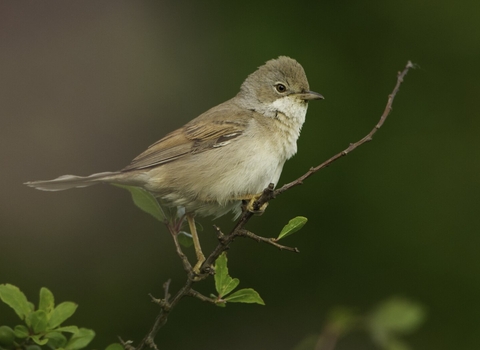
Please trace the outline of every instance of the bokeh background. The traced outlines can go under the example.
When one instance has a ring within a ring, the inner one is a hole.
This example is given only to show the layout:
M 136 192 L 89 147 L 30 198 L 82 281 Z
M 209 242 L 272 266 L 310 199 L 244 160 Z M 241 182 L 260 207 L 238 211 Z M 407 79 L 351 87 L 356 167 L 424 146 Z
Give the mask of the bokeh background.
M 267 60 L 284 54 L 295 58 L 304 66 L 312 89 L 325 95 L 325 101 L 311 103 L 299 145 L 299 154 L 287 163 L 280 182 L 288 182 L 365 135 L 379 119 L 398 72 L 410 59 L 421 67 L 409 73 L 397 97 L 392 114 L 374 140 L 271 203 L 266 213 L 250 222 L 249 229 L 258 234 L 275 237 L 292 216 L 303 215 L 310 219 L 302 232 L 284 241 L 302 251 L 296 255 L 246 240 L 235 242 L 229 253 L 230 273 L 240 279 L 240 286 L 255 288 L 263 296 L 267 306 L 233 304 L 221 309 L 188 298 L 179 305 L 156 340 L 162 349 L 292 349 L 308 334 L 320 331 L 329 309 L 338 304 L 365 310 L 391 295 L 402 295 L 424 305 L 428 313 L 426 324 L 407 339 L 414 349 L 480 349 L 480 182 L 478 97 L 480 93 L 480 1 L 320 1 L 312 2 L 246 1 L 237 2 L 135 1 L 0 1 L 0 8 L 0 282 L 16 284 L 36 303 L 39 287 L 48 286 L 59 301 L 72 300 L 81 305 L 71 323 L 94 329 L 98 335 L 90 347 L 100 349 L 117 340 L 115 336 L 138 341 L 150 327 L 158 310 L 147 295 L 162 296 L 162 284 L 170 277 L 174 291 L 184 283 L 184 273 L 167 231 L 152 218 L 134 207 L 128 193 L 110 185 L 54 193 L 38 192 L 21 184 L 26 181 L 120 169 L 150 144 L 207 109 L 235 95 L 244 78 Z M 206 252 L 216 244 L 209 218 L 203 220 L 202 242 Z M 0 303 L 0 324 L 17 324 L 15 314 Z M 375 349 L 367 341 L 345 341 L 337 349 Z M 233 225 L 230 216 L 215 221 L 225 232 Z M 213 290 L 213 281 L 197 286 L 207 296 Z

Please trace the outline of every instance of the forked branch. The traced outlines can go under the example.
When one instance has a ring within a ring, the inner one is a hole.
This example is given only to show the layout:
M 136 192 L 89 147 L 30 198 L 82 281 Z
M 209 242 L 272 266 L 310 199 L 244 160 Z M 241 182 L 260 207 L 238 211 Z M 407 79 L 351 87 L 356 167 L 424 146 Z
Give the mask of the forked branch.
M 184 286 L 174 295 L 173 299 L 170 298 L 169 289 L 169 280 L 164 286 L 166 298 L 159 300 L 152 297 L 153 301 L 160 305 L 160 311 L 151 330 L 138 345 L 135 349 L 129 342 L 123 342 L 123 345 L 130 350 L 140 350 L 147 346 L 153 349 L 157 349 L 154 339 L 161 327 L 166 323 L 168 316 L 171 311 L 184 296 L 188 296 L 195 297 L 203 301 L 208 302 L 215 303 L 213 299 L 203 296 L 192 288 L 193 284 L 207 278 L 214 273 L 212 266 L 220 255 L 229 248 L 229 245 L 238 237 L 244 237 L 249 238 L 272 245 L 280 249 L 297 252 L 297 249 L 280 245 L 273 239 L 258 236 L 249 231 L 245 230 L 244 227 L 254 214 L 250 211 L 245 210 L 233 229 L 229 234 L 223 234 L 219 228 L 215 227 L 219 242 L 217 246 L 207 258 L 200 269 L 200 275 L 195 274 L 190 263 L 183 253 L 178 241 L 177 236 L 178 232 L 173 232 L 172 227 L 169 228 L 174 240 L 177 252 L 182 261 L 188 277 Z M 262 194 L 255 202 L 253 206 L 254 210 L 258 210 L 267 202 L 291 188 L 301 184 L 308 178 L 320 170 L 330 165 L 337 160 L 353 151 L 360 146 L 371 140 L 375 133 L 381 128 L 392 109 L 393 102 L 406 75 L 410 69 L 416 67 L 409 60 L 404 70 L 398 73 L 396 84 L 392 92 L 388 97 L 387 103 L 384 111 L 375 127 L 364 137 L 358 141 L 349 145 L 349 147 L 317 166 L 312 168 L 303 175 L 291 182 L 286 184 L 275 190 L 273 184 L 264 190 Z

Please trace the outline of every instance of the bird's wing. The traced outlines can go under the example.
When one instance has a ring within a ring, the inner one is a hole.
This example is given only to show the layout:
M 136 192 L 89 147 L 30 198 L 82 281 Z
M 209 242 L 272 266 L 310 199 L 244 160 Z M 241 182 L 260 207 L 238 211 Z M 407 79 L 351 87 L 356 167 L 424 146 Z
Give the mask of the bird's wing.
M 244 110 L 237 108 L 227 108 L 223 105 L 219 105 L 204 113 L 181 128 L 170 133 L 160 140 L 153 144 L 145 151 L 138 156 L 126 167 L 122 171 L 138 170 L 155 166 L 170 162 L 189 154 L 199 153 L 228 145 L 245 131 L 252 119 L 253 112 Z

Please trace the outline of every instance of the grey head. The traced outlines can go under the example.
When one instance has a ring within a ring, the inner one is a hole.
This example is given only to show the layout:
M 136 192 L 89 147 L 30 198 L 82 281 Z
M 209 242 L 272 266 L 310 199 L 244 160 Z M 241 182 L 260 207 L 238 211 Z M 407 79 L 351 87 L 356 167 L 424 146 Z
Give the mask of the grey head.
M 309 91 L 309 84 L 303 67 L 295 60 L 289 57 L 281 56 L 276 59 L 269 60 L 263 65 L 258 68 L 254 73 L 250 74 L 241 86 L 240 91 L 237 95 L 237 100 L 243 107 L 256 110 L 260 112 L 277 100 L 287 97 L 291 98 L 295 96 L 299 103 L 305 104 L 310 100 L 323 99 L 323 96 L 315 92 Z

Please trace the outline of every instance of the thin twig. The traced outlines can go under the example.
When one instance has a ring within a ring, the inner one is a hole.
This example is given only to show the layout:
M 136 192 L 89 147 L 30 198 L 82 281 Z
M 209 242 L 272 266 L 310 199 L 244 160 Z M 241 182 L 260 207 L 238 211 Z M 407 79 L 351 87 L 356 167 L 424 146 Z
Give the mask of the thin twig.
M 244 227 L 254 214 L 246 209 L 229 234 L 225 235 L 218 227 L 214 226 L 219 242 L 217 246 L 207 258 L 200 268 L 200 275 L 196 275 L 193 271 L 192 267 L 182 250 L 178 241 L 177 236 L 181 223 L 176 225 L 167 225 L 173 237 L 177 253 L 181 259 L 188 276 L 186 283 L 175 295 L 170 303 L 168 294 L 169 284 L 168 280 L 164 286 L 165 292 L 165 299 L 158 302 L 161 309 L 150 331 L 139 344 L 135 350 L 141 350 L 146 346 L 156 350 L 158 349 L 154 342 L 154 338 L 160 329 L 167 322 L 168 316 L 171 311 L 184 296 L 192 296 L 206 302 L 215 303 L 214 299 L 205 296 L 192 289 L 192 285 L 197 282 L 208 278 L 213 272 L 213 266 L 217 258 L 225 251 L 229 249 L 229 245 L 238 237 L 246 237 L 275 246 L 280 249 L 296 252 L 298 252 L 298 249 L 279 245 L 274 239 L 258 236 L 249 231 L 244 229 Z M 371 141 L 373 136 L 384 123 L 391 110 L 394 99 L 405 76 L 414 65 L 409 61 L 403 71 L 398 73 L 396 84 L 392 92 L 389 96 L 385 109 L 379 121 L 371 131 L 364 137 L 355 143 L 353 143 L 347 148 L 316 167 L 312 168 L 302 176 L 274 191 L 274 184 L 270 184 L 263 192 L 261 196 L 254 202 L 253 209 L 258 210 L 266 203 L 280 194 L 295 186 L 302 184 L 304 180 L 320 170 L 330 165 L 335 161 L 351 152 L 366 142 Z M 121 342 L 129 350 L 134 348 L 127 342 Z M 154 301 L 158 300 L 153 298 Z
M 179 256 L 182 261 L 184 269 L 187 273 L 189 276 L 193 274 L 193 269 L 186 255 L 184 254 L 180 244 L 178 240 L 178 234 L 179 228 L 177 232 L 175 231 L 175 227 L 170 225 L 166 225 L 169 230 L 173 238 L 176 249 L 177 255 Z
M 238 236 L 250 238 L 258 242 L 261 242 L 269 244 L 274 246 L 280 249 L 281 250 L 285 250 L 297 253 L 299 253 L 299 252 L 298 248 L 285 246 L 276 243 L 275 238 L 268 238 L 260 236 L 257 235 L 247 230 L 243 229 L 241 231 L 240 229 Z
M 396 84 L 392 92 L 388 97 L 387 103 L 384 111 L 379 121 L 371 131 L 364 137 L 358 141 L 349 145 L 347 148 L 316 167 L 312 168 L 306 173 L 295 180 L 282 186 L 282 187 L 274 191 L 274 196 L 276 196 L 295 186 L 302 184 L 304 180 L 320 170 L 327 167 L 335 161 L 344 156 L 345 156 L 363 144 L 372 140 L 374 134 L 381 128 L 392 109 L 392 105 L 405 76 L 411 68 L 415 68 L 415 65 L 410 61 L 408 61 L 406 66 L 402 72 L 398 72 Z
M 154 339 L 159 330 L 166 324 L 170 312 L 178 303 L 183 297 L 189 295 L 191 287 L 194 282 L 192 279 L 188 278 L 184 286 L 176 293 L 171 302 L 166 302 L 161 305 L 161 309 L 155 320 L 154 324 L 149 332 L 142 340 L 136 348 L 137 350 L 142 349 L 147 346 L 153 349 L 158 350 L 157 346 L 154 342 Z M 168 294 L 168 289 L 166 288 L 165 293 Z
M 190 289 L 187 295 L 193 297 L 194 297 L 202 301 L 214 304 L 216 304 L 215 299 L 207 297 L 195 290 L 191 289 Z

